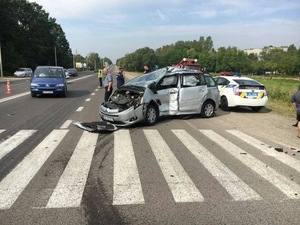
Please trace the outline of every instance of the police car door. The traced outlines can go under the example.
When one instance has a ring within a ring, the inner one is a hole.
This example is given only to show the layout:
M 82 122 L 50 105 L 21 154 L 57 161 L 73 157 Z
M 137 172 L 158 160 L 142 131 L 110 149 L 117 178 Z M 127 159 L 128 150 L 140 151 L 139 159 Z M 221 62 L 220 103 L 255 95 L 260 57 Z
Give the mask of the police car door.
M 205 80 L 203 75 L 198 73 L 194 73 L 190 74 L 181 74 L 181 78 L 180 81 L 181 81 L 179 93 L 179 111 L 182 112 L 200 112 L 200 110 L 202 106 L 204 98 L 207 92 L 207 85 L 205 85 Z
M 161 115 L 175 115 L 178 111 L 178 86 L 177 88 L 178 81 L 178 77 L 177 73 L 172 75 L 166 76 L 161 79 L 158 83 L 157 88 L 157 98 L 159 99 L 160 103 L 159 108 Z

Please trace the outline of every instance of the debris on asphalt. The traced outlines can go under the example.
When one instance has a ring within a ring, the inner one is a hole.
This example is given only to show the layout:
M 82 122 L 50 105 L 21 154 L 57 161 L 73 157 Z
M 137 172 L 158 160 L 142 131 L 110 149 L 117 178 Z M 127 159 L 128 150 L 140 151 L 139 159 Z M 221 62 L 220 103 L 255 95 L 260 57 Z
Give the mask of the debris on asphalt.
M 246 155 L 248 153 L 244 152 L 239 153 L 242 154 Z
M 283 152 L 283 148 L 281 147 L 275 147 L 275 150 L 279 152 Z
M 96 121 L 94 122 L 74 122 L 73 124 L 82 129 L 91 132 L 112 132 L 117 130 L 117 127 L 114 125 L 108 122 L 102 121 Z

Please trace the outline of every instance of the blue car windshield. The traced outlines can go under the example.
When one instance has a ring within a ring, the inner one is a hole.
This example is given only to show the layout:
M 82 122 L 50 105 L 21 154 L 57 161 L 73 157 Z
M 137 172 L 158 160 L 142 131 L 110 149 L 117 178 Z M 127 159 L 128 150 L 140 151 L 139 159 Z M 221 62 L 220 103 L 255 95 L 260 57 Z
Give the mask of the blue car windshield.
M 139 76 L 131 80 L 123 85 L 123 87 L 135 86 L 140 87 L 144 87 L 144 88 L 148 87 L 148 85 L 154 82 L 156 82 L 156 83 L 166 74 L 167 70 L 167 68 L 161 68 L 163 69 L 156 70 L 152 72 L 145 74 Z
M 37 68 L 34 73 L 34 77 L 45 78 L 63 78 L 64 76 L 63 70 L 59 68 L 54 68 L 48 67 L 50 68 Z

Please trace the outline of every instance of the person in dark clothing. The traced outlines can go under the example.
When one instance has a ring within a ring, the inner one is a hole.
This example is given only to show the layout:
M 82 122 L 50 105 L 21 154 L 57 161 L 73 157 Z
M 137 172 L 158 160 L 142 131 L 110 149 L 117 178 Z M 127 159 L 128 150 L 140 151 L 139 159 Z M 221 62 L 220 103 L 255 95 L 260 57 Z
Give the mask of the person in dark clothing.
M 296 112 L 297 125 L 298 129 L 298 133 L 297 137 L 300 138 L 300 122 L 299 124 L 300 118 L 300 90 L 299 90 L 293 95 L 291 100 L 292 106 Z
M 144 64 L 144 74 L 151 72 L 151 69 L 149 65 L 148 64 Z
M 121 66 L 119 69 L 119 71 L 116 76 L 117 84 L 117 88 L 119 89 L 125 82 L 125 75 L 124 77 L 125 73 L 124 70 Z

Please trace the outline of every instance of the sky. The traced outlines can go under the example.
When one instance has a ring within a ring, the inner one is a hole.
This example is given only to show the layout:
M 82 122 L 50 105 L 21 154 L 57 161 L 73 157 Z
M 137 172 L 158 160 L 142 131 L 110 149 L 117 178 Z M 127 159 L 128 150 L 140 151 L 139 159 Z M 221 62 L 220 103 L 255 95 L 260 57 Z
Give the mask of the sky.
M 78 54 L 85 56 L 92 52 L 98 53 L 100 57 L 108 57 L 114 62 L 127 54 L 135 52 L 139 48 L 149 47 L 155 50 L 166 45 L 174 44 L 178 41 L 188 41 L 199 40 L 200 36 L 211 37 L 216 50 L 221 47 L 236 47 L 241 50 L 252 48 L 262 48 L 266 46 L 287 46 L 294 44 L 298 49 L 300 45 L 300 0 L 162 0 L 54 0 L 29 0 L 29 2 L 35 2 L 42 6 L 49 16 L 56 19 L 56 23 L 61 25 L 72 50 L 73 54 Z

